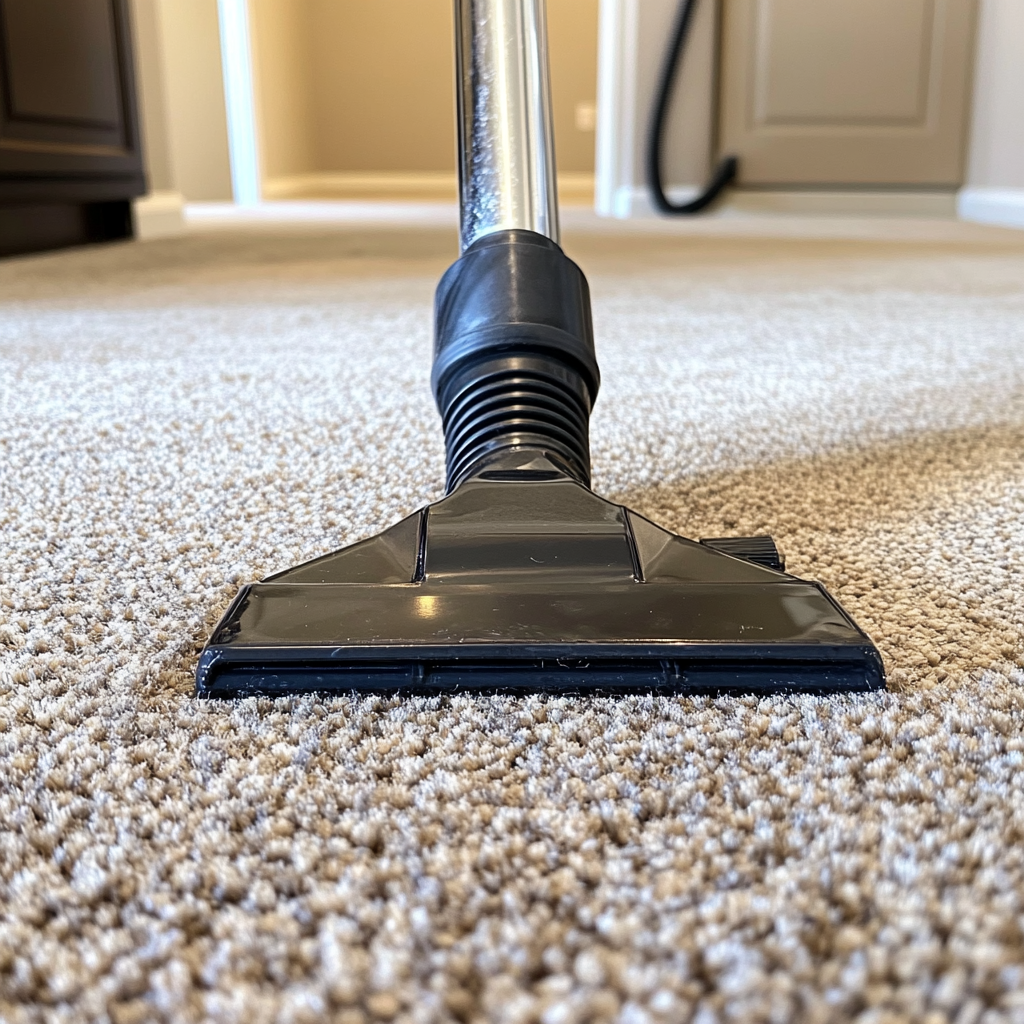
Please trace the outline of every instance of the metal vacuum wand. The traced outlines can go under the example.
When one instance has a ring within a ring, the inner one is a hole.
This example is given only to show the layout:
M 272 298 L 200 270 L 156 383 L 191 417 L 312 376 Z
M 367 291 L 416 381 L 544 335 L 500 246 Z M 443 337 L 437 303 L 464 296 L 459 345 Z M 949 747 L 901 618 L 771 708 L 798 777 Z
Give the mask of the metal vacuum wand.
M 461 242 L 463 251 L 484 235 L 507 229 L 527 229 L 559 242 L 559 226 L 547 46 L 545 0 L 455 0 L 456 56 L 460 166 Z

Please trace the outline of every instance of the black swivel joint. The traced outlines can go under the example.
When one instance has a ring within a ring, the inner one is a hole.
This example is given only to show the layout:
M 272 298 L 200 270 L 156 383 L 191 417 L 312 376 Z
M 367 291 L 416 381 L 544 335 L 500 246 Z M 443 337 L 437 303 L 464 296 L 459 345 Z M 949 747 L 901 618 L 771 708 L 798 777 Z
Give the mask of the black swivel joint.
M 510 450 L 540 449 L 585 486 L 590 482 L 589 417 L 601 382 L 594 349 L 589 289 L 582 271 L 547 236 L 516 228 L 487 235 L 474 242 L 442 277 L 435 298 L 435 347 L 432 384 L 445 432 L 448 492 L 483 465 Z

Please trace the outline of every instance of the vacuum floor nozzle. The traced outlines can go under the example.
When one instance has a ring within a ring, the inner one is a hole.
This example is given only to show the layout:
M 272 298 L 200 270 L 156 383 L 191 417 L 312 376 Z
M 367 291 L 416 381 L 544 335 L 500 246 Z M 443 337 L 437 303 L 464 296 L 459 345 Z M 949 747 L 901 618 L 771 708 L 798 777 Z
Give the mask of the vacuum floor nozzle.
M 677 537 L 633 512 L 598 497 L 540 451 L 521 450 L 491 462 L 445 498 L 373 538 L 243 588 L 203 652 L 197 675 L 197 694 L 212 697 L 355 691 L 437 694 L 468 691 L 588 693 L 836 692 L 874 689 L 884 685 L 883 665 L 873 644 L 823 588 L 718 547 Z

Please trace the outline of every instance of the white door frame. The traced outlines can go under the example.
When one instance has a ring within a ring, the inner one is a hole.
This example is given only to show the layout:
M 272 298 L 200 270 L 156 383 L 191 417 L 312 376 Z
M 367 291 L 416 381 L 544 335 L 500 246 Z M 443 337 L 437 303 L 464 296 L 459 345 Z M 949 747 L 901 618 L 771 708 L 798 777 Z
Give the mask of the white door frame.
M 257 124 L 256 98 L 254 85 L 253 54 L 248 0 L 217 0 L 220 32 L 225 101 L 233 194 L 236 205 L 257 205 L 262 200 L 262 179 Z
M 958 196 L 958 212 L 962 219 L 1024 229 L 1024 114 L 1021 109 L 1024 86 L 1024 4 L 1019 0 L 981 0 L 978 29 L 972 121 L 968 157 L 967 181 Z

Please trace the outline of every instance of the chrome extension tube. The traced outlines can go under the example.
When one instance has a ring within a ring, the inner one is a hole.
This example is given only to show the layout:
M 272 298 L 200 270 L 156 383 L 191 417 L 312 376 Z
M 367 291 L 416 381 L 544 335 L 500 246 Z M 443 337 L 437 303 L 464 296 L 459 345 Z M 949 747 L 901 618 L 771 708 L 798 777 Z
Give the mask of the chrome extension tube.
M 456 36 L 456 63 L 460 165 L 461 243 L 463 251 L 484 235 L 508 229 L 527 229 L 559 242 L 559 227 L 547 48 L 545 0 L 455 0 Z

